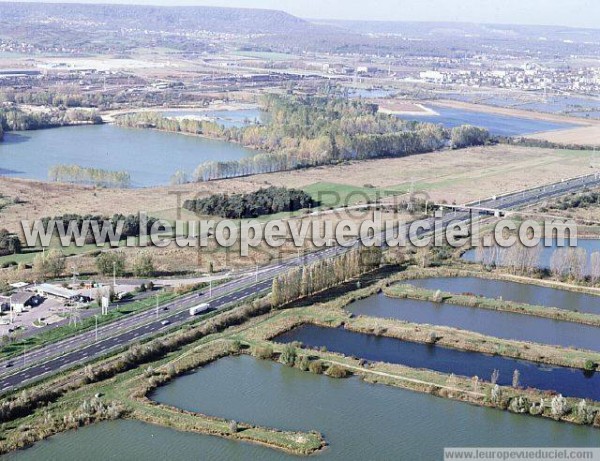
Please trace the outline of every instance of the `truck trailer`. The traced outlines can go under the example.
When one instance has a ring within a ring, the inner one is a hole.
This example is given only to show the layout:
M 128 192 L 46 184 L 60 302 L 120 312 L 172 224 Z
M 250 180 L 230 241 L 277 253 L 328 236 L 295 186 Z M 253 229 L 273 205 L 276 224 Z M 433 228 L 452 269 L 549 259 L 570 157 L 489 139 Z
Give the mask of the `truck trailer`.
M 198 314 L 206 312 L 210 309 L 210 305 L 208 303 L 204 303 L 190 308 L 189 310 L 190 316 L 194 316 Z

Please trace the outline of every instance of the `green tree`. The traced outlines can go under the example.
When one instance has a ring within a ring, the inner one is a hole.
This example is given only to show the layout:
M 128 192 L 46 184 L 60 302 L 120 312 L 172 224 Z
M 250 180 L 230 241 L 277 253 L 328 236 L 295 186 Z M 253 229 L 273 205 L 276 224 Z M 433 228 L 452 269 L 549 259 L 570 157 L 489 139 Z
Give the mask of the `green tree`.
M 122 276 L 125 271 L 125 256 L 123 252 L 119 251 L 112 252 L 104 252 L 99 255 L 96 259 L 96 266 L 99 272 L 103 275 L 107 276 L 111 275 Z
M 490 138 L 488 130 L 470 125 L 463 125 L 453 128 L 451 131 L 451 142 L 453 147 L 460 148 L 485 144 Z
M 290 344 L 286 344 L 284 347 L 282 352 L 280 356 L 280 362 L 288 366 L 293 367 L 295 363 L 297 356 L 296 348 Z
M 21 253 L 22 246 L 21 242 L 17 235 L 11 233 L 5 229 L 0 229 L 0 255 L 15 254 Z
M 33 265 L 34 270 L 38 276 L 44 279 L 50 277 L 55 278 L 61 275 L 65 268 L 65 256 L 59 249 L 52 249 L 50 250 L 39 254 L 34 258 Z
M 155 270 L 152 255 L 146 252 L 138 254 L 134 261 L 133 266 L 133 271 L 136 276 L 141 277 L 145 277 L 154 275 Z
M 274 278 L 272 283 L 271 300 L 272 305 L 275 307 L 279 306 L 282 302 L 282 296 L 280 282 L 278 278 L 276 278 L 278 277 Z

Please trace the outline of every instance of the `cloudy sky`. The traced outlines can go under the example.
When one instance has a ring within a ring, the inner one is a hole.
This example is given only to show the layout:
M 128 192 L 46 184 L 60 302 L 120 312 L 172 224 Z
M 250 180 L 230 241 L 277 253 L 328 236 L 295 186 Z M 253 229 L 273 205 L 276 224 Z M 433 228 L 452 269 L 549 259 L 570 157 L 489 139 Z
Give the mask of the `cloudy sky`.
M 358 19 L 375 20 L 442 21 L 459 21 L 493 23 L 562 25 L 581 27 L 600 28 L 600 1 L 596 0 L 105 0 L 100 2 L 92 0 L 61 0 L 77 3 L 125 3 L 171 5 L 204 5 L 279 9 L 304 18 Z

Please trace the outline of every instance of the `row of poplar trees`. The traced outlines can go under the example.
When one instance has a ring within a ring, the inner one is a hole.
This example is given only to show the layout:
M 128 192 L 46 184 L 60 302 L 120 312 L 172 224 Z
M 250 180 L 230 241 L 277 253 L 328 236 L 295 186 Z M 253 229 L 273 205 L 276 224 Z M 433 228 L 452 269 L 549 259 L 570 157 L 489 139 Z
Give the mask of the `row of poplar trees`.
M 333 287 L 379 267 L 381 260 L 381 249 L 377 247 L 358 247 L 334 258 L 321 260 L 311 264 L 295 268 L 273 279 L 271 298 L 272 304 L 275 307 L 283 305 L 303 297 L 308 296 Z

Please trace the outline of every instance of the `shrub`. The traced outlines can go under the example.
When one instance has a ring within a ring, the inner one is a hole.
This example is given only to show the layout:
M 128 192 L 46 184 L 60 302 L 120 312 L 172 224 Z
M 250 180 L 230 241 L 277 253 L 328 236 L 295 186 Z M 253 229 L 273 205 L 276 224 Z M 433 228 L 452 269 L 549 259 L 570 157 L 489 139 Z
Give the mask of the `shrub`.
M 242 348 L 242 344 L 240 340 L 234 340 L 232 343 L 232 350 L 234 353 L 238 353 L 241 349 Z
M 346 369 L 339 365 L 335 364 L 332 365 L 328 367 L 326 374 L 333 378 L 343 378 L 347 377 L 349 373 Z
M 232 433 L 237 433 L 238 431 L 238 425 L 236 421 L 234 420 L 233 420 L 229 422 L 229 431 Z
M 284 347 L 279 359 L 280 362 L 290 367 L 294 366 L 296 359 L 297 355 L 296 348 L 292 344 L 288 344 L 284 346 Z
M 322 362 L 320 360 L 316 360 L 311 362 L 310 363 L 308 368 L 311 373 L 319 374 L 322 374 L 324 370 Z
M 272 358 L 273 354 L 273 349 L 271 345 L 267 345 L 263 346 L 261 345 L 257 345 L 253 347 L 251 352 L 253 356 L 254 356 L 261 359 L 268 359 Z
M 296 365 L 299 369 L 303 371 L 307 371 L 309 370 L 310 362 L 309 358 L 305 355 L 299 356 L 296 361 Z

